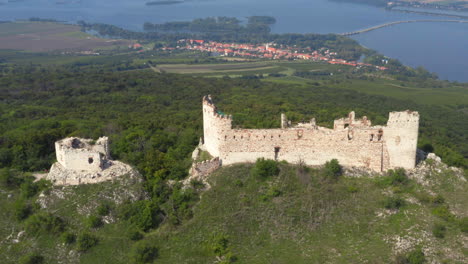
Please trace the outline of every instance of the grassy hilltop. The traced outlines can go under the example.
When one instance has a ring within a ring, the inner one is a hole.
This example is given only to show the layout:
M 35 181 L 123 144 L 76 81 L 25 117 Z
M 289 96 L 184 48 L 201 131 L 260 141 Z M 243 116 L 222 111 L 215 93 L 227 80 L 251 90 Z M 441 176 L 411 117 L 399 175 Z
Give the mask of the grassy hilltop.
M 54 187 L 31 199 L 45 208 L 33 210 L 51 213 L 64 222 L 48 222 L 48 230 L 33 221 L 33 216 L 18 222 L 10 213 L 18 211 L 16 201 L 26 194 L 23 187 L 20 192 L 2 187 L 0 221 L 4 227 L 1 232 L 2 237 L 7 237 L 0 246 L 3 263 L 16 263 L 22 256 L 41 255 L 47 263 L 143 263 L 141 255 L 149 254 L 158 263 L 423 263 L 417 261 L 424 259 L 429 263 L 433 261 L 447 263 L 464 263 L 467 253 L 463 243 L 468 227 L 468 206 L 466 194 L 467 183 L 460 175 L 430 159 L 426 164 L 430 169 L 420 171 L 419 180 L 409 179 L 399 171 L 375 178 L 355 172 L 349 175 L 334 174 L 324 169 L 316 169 L 283 163 L 270 165 L 279 167 L 279 171 L 265 169 L 255 172 L 252 164 L 236 165 L 223 168 L 210 177 L 211 189 L 201 192 L 199 183 L 184 192 L 201 194 L 201 198 L 193 207 L 192 217 L 177 225 L 164 218 L 159 227 L 143 234 L 137 223 L 126 217 L 129 212 L 127 200 L 144 199 L 145 193 L 140 184 L 123 177 L 122 181 L 75 187 Z M 89 246 L 79 239 L 89 233 L 96 241 Z M 22 230 L 26 230 L 25 234 L 17 235 Z

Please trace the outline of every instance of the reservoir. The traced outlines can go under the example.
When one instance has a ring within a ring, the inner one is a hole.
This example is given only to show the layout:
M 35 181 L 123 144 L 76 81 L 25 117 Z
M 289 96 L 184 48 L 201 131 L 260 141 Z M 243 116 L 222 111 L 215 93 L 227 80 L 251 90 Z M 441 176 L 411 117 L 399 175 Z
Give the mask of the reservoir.
M 111 24 L 133 30 L 142 30 L 143 22 L 161 23 L 172 21 L 184 21 L 211 16 L 225 16 L 236 17 L 242 20 L 254 15 L 264 15 L 276 17 L 277 23 L 271 28 L 274 33 L 341 33 L 355 31 L 394 21 L 434 19 L 455 19 L 437 16 L 391 11 L 367 5 L 335 2 L 327 0 L 291 0 L 287 1 L 277 0 L 192 0 L 177 4 L 147 6 L 145 0 L 66 0 L 62 1 L 52 0 L 22 0 L 14 1 L 0 0 L 0 20 L 27 19 L 31 17 L 49 18 L 72 22 L 80 20 Z M 366 47 L 374 49 L 390 57 L 395 58 L 412 67 L 422 66 L 432 72 L 437 73 L 440 78 L 453 81 L 468 82 L 468 23 L 422 22 L 395 25 L 357 35 L 350 36 Z M 457 14 L 468 16 L 467 12 Z

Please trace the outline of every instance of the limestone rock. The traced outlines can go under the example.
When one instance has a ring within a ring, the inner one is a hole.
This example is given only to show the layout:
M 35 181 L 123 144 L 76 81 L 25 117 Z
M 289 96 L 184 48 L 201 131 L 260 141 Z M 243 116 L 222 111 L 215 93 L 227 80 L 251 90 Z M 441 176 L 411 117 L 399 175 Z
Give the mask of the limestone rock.
M 48 175 L 47 175 L 46 179 L 52 181 L 54 185 L 73 185 L 86 184 L 97 183 L 114 179 L 121 176 L 128 174 L 132 175 L 136 174 L 132 167 L 126 164 L 119 161 L 109 161 L 105 166 L 103 170 L 94 172 L 94 171 L 77 170 L 65 168 L 62 164 L 58 163 L 59 162 L 53 164 Z

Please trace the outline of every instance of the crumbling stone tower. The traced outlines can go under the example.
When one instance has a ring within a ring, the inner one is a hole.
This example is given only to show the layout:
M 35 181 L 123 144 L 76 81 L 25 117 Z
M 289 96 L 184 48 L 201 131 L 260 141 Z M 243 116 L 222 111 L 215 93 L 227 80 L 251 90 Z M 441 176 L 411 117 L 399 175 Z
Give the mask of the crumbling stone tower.
M 291 163 L 303 162 L 308 165 L 321 165 L 332 159 L 338 159 L 342 165 L 349 166 L 365 167 L 377 171 L 383 171 L 393 168 L 411 169 L 415 167 L 419 120 L 419 113 L 414 111 L 391 112 L 386 126 L 371 126 L 371 121 L 364 117 L 356 120 L 354 112 L 350 112 L 348 116 L 334 121 L 333 129 L 317 126 L 314 118 L 308 123 L 299 123 L 293 127 L 284 114 L 281 118 L 281 129 L 232 129 L 232 116 L 224 114 L 217 109 L 210 95 L 203 97 L 204 148 L 213 156 L 219 158 L 224 165 L 242 162 L 254 162 L 258 158 L 285 160 Z
M 105 162 L 110 159 L 110 156 L 107 137 L 101 137 L 95 142 L 89 139 L 85 139 L 74 137 L 66 138 L 55 143 L 57 161 L 66 169 L 81 171 L 98 172 L 103 170 Z
M 401 112 L 389 112 L 389 119 L 384 130 L 386 138 L 386 148 L 389 154 L 389 168 L 395 168 L 399 167 L 404 168 L 414 168 L 416 163 L 416 155 L 418 136 L 419 120 L 419 116 L 418 112 L 408 111 L 409 110 Z

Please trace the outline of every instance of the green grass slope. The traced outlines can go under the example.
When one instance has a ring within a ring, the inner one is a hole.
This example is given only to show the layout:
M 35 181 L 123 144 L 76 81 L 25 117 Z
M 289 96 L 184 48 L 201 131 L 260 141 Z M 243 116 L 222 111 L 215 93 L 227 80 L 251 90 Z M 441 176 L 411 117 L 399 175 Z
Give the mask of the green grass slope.
M 212 176 L 212 189 L 203 194 L 201 201 L 195 208 L 194 218 L 176 230 L 159 230 L 152 239 L 161 249 L 161 256 L 157 263 L 216 263 L 213 245 L 221 235 L 228 240 L 227 249 L 239 263 L 393 263 L 421 247 L 427 261 L 450 263 L 464 263 L 468 253 L 463 243 L 467 235 L 459 230 L 468 209 L 465 180 L 457 177 L 449 170 L 424 175 L 428 182 L 435 182 L 430 186 L 424 186 L 412 180 L 392 184 L 389 177 L 342 177 L 335 181 L 325 177 L 321 171 L 289 165 L 282 165 L 280 174 L 264 180 L 251 176 L 251 165 L 238 165 L 224 168 Z M 445 227 L 444 238 L 436 238 L 432 232 L 435 224 Z M 396 197 L 403 199 L 401 207 L 388 209 L 390 200 Z M 444 197 L 445 201 L 434 202 L 436 196 Z M 451 213 L 452 208 L 457 208 L 456 212 Z
M 409 178 L 398 170 L 386 176 L 367 175 L 359 172 L 351 172 L 337 177 L 329 176 L 326 170 L 282 163 L 276 165 L 279 169 L 278 175 L 256 176 L 253 171 L 254 164 L 242 164 L 224 167 L 210 176 L 211 189 L 201 193 L 201 199 L 193 206 L 193 217 L 179 224 L 174 224 L 164 217 L 160 226 L 145 233 L 138 233 L 135 225 L 123 219 L 126 201 L 140 202 L 147 199 L 140 183 L 125 178 L 121 181 L 71 187 L 53 187 L 35 196 L 34 214 L 21 221 L 14 219 L 17 211 L 15 205 L 24 194 L 24 188 L 17 192 L 2 188 L 0 199 L 1 212 L 0 216 L 1 232 L 0 256 L 4 263 L 17 263 L 34 254 L 42 256 L 45 263 L 234 263 L 465 263 L 468 253 L 466 249 L 468 210 L 467 183 L 460 173 L 429 159 L 425 167 Z M 31 224 L 34 215 L 51 213 L 65 222 L 65 228 L 57 233 L 54 225 L 44 232 L 31 233 Z M 83 233 L 87 233 L 98 240 L 96 245 L 84 250 L 79 240 Z M 78 235 L 75 242 L 66 242 L 64 234 Z M 92 216 L 97 216 L 102 222 L 93 225 Z M 148 261 L 140 256 L 149 256 Z M 184 192 L 192 192 L 191 187 Z M 419 262 L 418 257 L 427 262 Z

